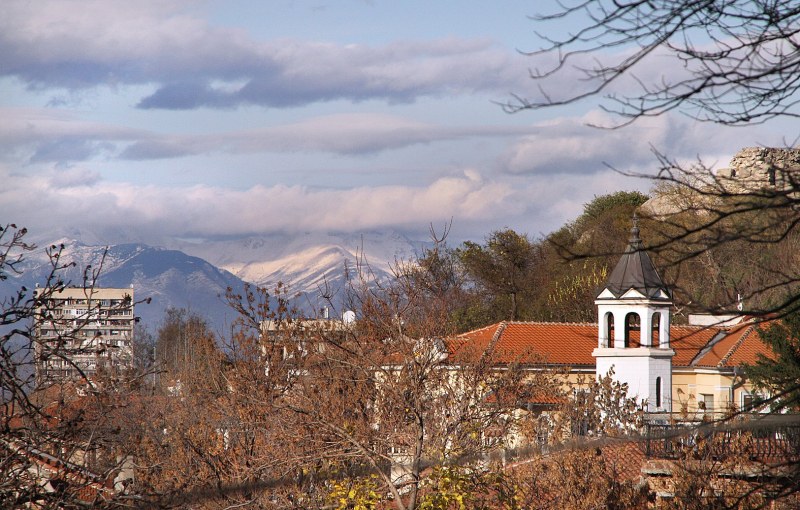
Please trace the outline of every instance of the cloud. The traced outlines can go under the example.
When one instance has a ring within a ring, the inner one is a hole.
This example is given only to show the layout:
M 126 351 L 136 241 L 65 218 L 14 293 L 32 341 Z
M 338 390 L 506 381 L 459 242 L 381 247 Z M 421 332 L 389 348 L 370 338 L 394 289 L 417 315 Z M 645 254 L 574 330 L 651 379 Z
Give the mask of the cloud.
M 117 153 L 119 143 L 145 139 L 151 136 L 147 131 L 116 126 L 98 122 L 89 122 L 78 119 L 72 114 L 55 109 L 0 108 L 0 117 L 3 121 L 0 125 L 0 159 L 11 160 L 25 164 L 54 162 L 64 164 L 92 159 L 101 155 L 112 157 Z
M 31 88 L 43 89 L 64 88 L 73 90 L 103 86 L 153 84 L 156 90 L 139 101 L 138 107 L 179 110 L 203 107 L 228 108 L 247 104 L 281 108 L 332 100 L 407 102 L 423 97 L 515 90 L 525 79 L 525 69 L 514 65 L 514 53 L 495 46 L 491 41 L 451 38 L 421 42 L 405 41 L 376 46 L 291 40 L 259 41 L 243 30 L 212 26 L 182 3 L 102 1 L 46 1 L 33 3 L 17 0 L 4 3 L 4 15 L 0 23 L 0 76 L 16 76 Z M 222 86 L 218 83 L 237 83 L 236 87 Z
M 121 159 L 142 160 L 178 157 L 213 152 L 242 153 L 277 152 L 318 152 L 351 155 L 367 154 L 402 148 L 418 144 L 481 137 L 514 137 L 531 131 L 524 127 L 506 126 L 500 127 L 436 125 L 412 120 L 397 116 L 374 114 L 341 114 L 311 118 L 295 123 L 252 130 L 204 135 L 179 135 L 155 136 L 133 143 L 120 154 Z
M 526 127 L 446 126 L 416 121 L 398 116 L 375 114 L 345 114 L 315 117 L 294 123 L 250 130 L 193 135 L 160 133 L 80 120 L 71 113 L 53 109 L 0 108 L 0 116 L 5 120 L 0 127 L 0 148 L 5 157 L 28 164 L 55 162 L 63 164 L 89 160 L 99 157 L 137 161 L 185 157 L 214 153 L 238 154 L 299 152 L 350 155 L 370 154 L 420 144 L 471 138 L 516 137 L 531 131 Z
M 146 0 L 135 2 L 92 0 L 52 0 L 34 3 L 18 0 L 4 2 L 4 15 L 0 23 L 0 60 L 5 75 L 17 76 L 34 87 L 60 87 L 73 88 L 92 87 L 99 84 L 142 83 L 163 79 L 176 80 L 185 75 L 196 75 L 204 70 L 225 77 L 235 76 L 239 69 L 264 64 L 265 60 L 258 55 L 252 41 L 241 30 L 213 28 L 199 18 L 190 15 L 185 2 L 162 2 Z
M 579 118 L 561 118 L 538 124 L 534 128 L 535 134 L 523 137 L 513 144 L 501 158 L 503 168 L 510 174 L 572 174 L 587 175 L 606 170 L 610 166 L 624 172 L 638 172 L 654 166 L 656 162 L 653 149 L 666 153 L 672 157 L 693 158 L 699 154 L 718 153 L 728 142 L 726 135 L 714 126 L 692 122 L 686 119 L 668 115 L 652 118 L 643 118 L 633 125 L 611 130 L 595 128 L 589 125 L 602 125 L 611 119 L 610 115 L 594 112 Z
M 140 101 L 137 106 L 143 109 L 158 109 L 183 110 L 201 107 L 231 107 L 235 103 L 231 94 L 213 90 L 206 83 L 186 82 L 184 83 L 173 83 L 160 87 L 156 92 Z
M 81 187 L 93 186 L 101 181 L 100 174 L 95 171 L 78 167 L 71 168 L 53 172 L 50 178 L 48 185 L 51 189 L 59 189 Z
M 41 142 L 29 160 L 30 163 L 84 161 L 92 158 L 104 152 L 108 152 L 114 150 L 114 145 L 109 143 L 103 143 L 86 140 L 78 140 L 70 138 L 58 138 Z
M 419 97 L 470 94 L 480 91 L 504 91 L 520 83 L 521 72 L 515 72 L 509 53 L 492 47 L 491 43 L 451 39 L 427 43 L 395 43 L 381 47 L 370 47 L 359 45 L 339 45 L 292 41 L 261 45 L 266 64 L 255 69 L 241 69 L 239 75 L 247 81 L 238 89 L 213 88 L 209 80 L 222 77 L 205 71 L 199 72 L 193 82 L 165 83 L 138 104 L 139 108 L 185 109 L 203 107 L 219 108 L 250 104 L 277 108 L 296 107 L 318 102 L 344 100 L 355 102 L 380 100 L 392 103 L 412 102 Z
M 225 235 L 232 236 L 281 231 L 356 231 L 369 229 L 410 228 L 424 230 L 429 223 L 455 217 L 465 222 L 496 218 L 519 207 L 509 199 L 514 191 L 508 184 L 484 179 L 475 172 L 443 177 L 423 186 L 365 186 L 346 189 L 322 189 L 303 186 L 253 186 L 245 190 L 201 185 L 181 188 L 100 181 L 95 174 L 81 169 L 37 175 L 16 174 L 0 168 L 4 186 L 0 192 L 0 217 L 25 224 L 31 230 L 50 231 L 55 223 L 64 228 L 79 226 L 90 231 L 113 232 L 122 227 L 147 233 L 150 238 Z

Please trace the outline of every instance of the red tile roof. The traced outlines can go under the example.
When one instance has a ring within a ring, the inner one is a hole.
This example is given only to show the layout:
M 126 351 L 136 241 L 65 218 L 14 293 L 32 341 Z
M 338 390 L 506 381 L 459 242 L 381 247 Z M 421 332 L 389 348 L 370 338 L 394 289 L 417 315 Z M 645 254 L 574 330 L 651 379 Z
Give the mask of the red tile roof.
M 715 336 L 723 331 L 719 328 L 703 326 L 671 326 L 670 331 L 670 346 L 676 353 L 672 362 L 674 366 L 689 367 L 700 351 L 710 343 L 715 337 Z
M 643 450 L 644 445 L 640 442 L 625 440 L 619 442 L 606 445 L 601 448 L 605 463 L 609 476 L 616 480 L 637 480 L 642 478 L 641 468 L 646 460 L 646 456 Z
M 525 363 L 578 366 L 593 366 L 595 362 L 591 354 L 593 349 L 597 346 L 597 326 L 589 324 L 550 323 L 530 322 L 502 322 L 463 334 L 448 343 L 448 350 L 456 359 L 469 357 L 491 350 L 496 363 Z
M 750 328 L 745 332 L 740 335 L 740 339 L 731 349 L 721 361 L 726 366 L 739 366 L 745 364 L 755 364 L 761 355 L 769 359 L 775 359 L 775 355 L 773 351 L 767 347 L 761 339 L 759 329 L 766 327 L 766 323 L 762 323 Z
M 40 469 L 41 482 L 59 480 L 67 485 L 66 491 L 80 502 L 90 504 L 109 499 L 116 494 L 112 478 L 106 478 L 94 473 L 82 466 L 56 457 L 15 440 L 0 439 L 0 445 L 20 458 L 26 460 Z
M 771 359 L 775 355 L 761 339 L 758 330 L 766 324 L 749 321 L 729 328 L 721 329 L 712 328 L 719 334 L 713 337 L 708 345 L 700 349 L 691 363 L 692 366 L 720 368 L 727 368 L 756 363 L 759 354 Z
M 474 359 L 488 351 L 492 352 L 495 361 L 500 364 L 520 363 L 592 367 L 596 364 L 592 353 L 598 342 L 597 324 L 573 323 L 515 322 L 501 322 L 466 333 L 446 342 L 452 359 Z M 695 366 L 724 368 L 755 362 L 758 355 L 772 356 L 771 352 L 760 339 L 754 321 L 726 328 L 701 326 L 671 326 L 670 346 L 675 352 L 672 366 L 681 367 Z M 639 346 L 638 331 L 632 331 L 629 345 Z
M 506 466 L 507 470 L 520 472 L 524 474 L 525 470 L 537 465 L 546 465 L 572 454 L 583 452 L 597 458 L 593 462 L 602 461 L 604 469 L 609 478 L 617 481 L 636 482 L 643 478 L 642 468 L 647 460 L 641 442 L 633 441 L 627 439 L 617 440 L 609 438 L 596 438 L 583 443 L 574 443 L 566 448 L 557 448 L 542 456 L 535 456 L 512 463 Z

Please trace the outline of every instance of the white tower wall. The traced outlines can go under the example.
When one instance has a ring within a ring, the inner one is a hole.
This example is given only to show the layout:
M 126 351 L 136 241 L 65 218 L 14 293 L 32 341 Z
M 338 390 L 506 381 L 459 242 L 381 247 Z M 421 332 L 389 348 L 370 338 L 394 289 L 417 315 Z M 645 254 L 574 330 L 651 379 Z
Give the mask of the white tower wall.
M 607 375 L 613 366 L 615 380 L 628 385 L 628 397 L 633 398 L 640 404 L 647 400 L 647 412 L 671 412 L 672 407 L 671 402 L 671 361 L 675 351 L 671 349 L 639 347 L 635 348 L 598 348 L 593 351 L 593 355 L 596 359 L 596 374 L 598 378 Z M 661 395 L 660 400 L 657 393 Z
M 639 235 L 638 220 L 634 214 L 629 245 L 621 257 L 595 302 L 598 312 L 598 346 L 593 352 L 596 362 L 596 374 L 598 378 L 606 375 L 613 367 L 615 380 L 628 385 L 628 395 L 640 403 L 646 400 L 648 412 L 671 412 L 672 360 L 675 353 L 670 347 L 670 313 L 672 304 L 670 292 L 664 284 L 644 247 Z

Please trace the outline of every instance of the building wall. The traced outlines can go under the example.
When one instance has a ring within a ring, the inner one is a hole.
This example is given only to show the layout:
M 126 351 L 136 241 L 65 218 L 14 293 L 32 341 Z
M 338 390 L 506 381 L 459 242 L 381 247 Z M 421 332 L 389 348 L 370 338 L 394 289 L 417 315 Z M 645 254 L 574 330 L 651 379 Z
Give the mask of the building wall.
M 739 377 L 734 375 L 731 369 L 726 370 L 710 368 L 693 368 L 689 369 L 673 369 L 673 391 L 674 413 L 687 413 L 690 417 L 706 414 L 717 418 L 734 409 L 740 410 L 745 400 L 745 396 L 753 394 L 753 389 L 751 385 Z M 700 402 L 706 402 L 706 410 L 702 409 Z
M 614 379 L 628 385 L 628 396 L 636 399 L 637 402 L 647 401 L 647 411 L 652 412 L 671 412 L 670 400 L 672 379 L 671 374 L 671 359 L 674 354 L 673 350 L 656 348 L 640 347 L 638 348 L 599 348 L 594 350 L 593 355 L 596 359 L 596 372 L 598 377 L 607 374 L 613 367 L 614 373 Z M 660 400 L 656 394 L 657 380 L 660 380 Z
M 133 327 L 135 322 L 133 288 L 68 288 L 54 292 L 47 289 L 37 289 L 37 296 L 43 300 L 36 313 L 35 348 L 37 363 L 37 378 L 38 382 L 74 379 L 80 377 L 82 372 L 86 377 L 93 377 L 102 367 L 115 369 L 126 366 L 132 361 Z

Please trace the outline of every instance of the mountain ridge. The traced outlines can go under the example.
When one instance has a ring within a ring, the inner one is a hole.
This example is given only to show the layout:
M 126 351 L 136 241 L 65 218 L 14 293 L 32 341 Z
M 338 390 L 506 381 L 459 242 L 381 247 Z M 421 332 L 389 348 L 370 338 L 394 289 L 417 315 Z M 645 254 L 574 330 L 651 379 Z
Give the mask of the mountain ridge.
M 136 301 L 151 298 L 150 304 L 139 304 L 135 312 L 150 331 L 155 331 L 168 307 L 186 308 L 206 318 L 213 330 L 221 334 L 228 331 L 236 315 L 223 300 L 228 287 L 240 294 L 246 284 L 264 286 L 271 292 L 280 281 L 302 312 L 312 315 L 332 303 L 338 314 L 341 302 L 330 303 L 327 298 L 343 299 L 348 270 L 352 272 L 360 263 L 369 265 L 370 272 L 380 279 L 389 275 L 391 262 L 412 259 L 424 245 L 396 233 L 385 234 L 377 233 L 336 235 L 306 233 L 295 237 L 284 234 L 227 240 L 176 240 L 168 246 L 154 246 L 139 242 L 126 242 L 106 246 L 87 243 L 62 235 L 53 243 L 39 243 L 42 247 L 26 254 L 21 275 L 15 275 L 0 284 L 0 293 L 5 297 L 22 285 L 32 288 L 38 283 L 44 285 L 51 266 L 45 247 L 64 246 L 60 256 L 61 263 L 75 262 L 75 266 L 64 270 L 60 276 L 69 284 L 82 285 L 84 281 L 84 269 L 89 266 L 88 277 L 93 271 L 99 274 L 97 285 L 103 287 L 134 287 Z M 99 235 L 73 231 L 68 233 L 79 233 L 96 244 Z

